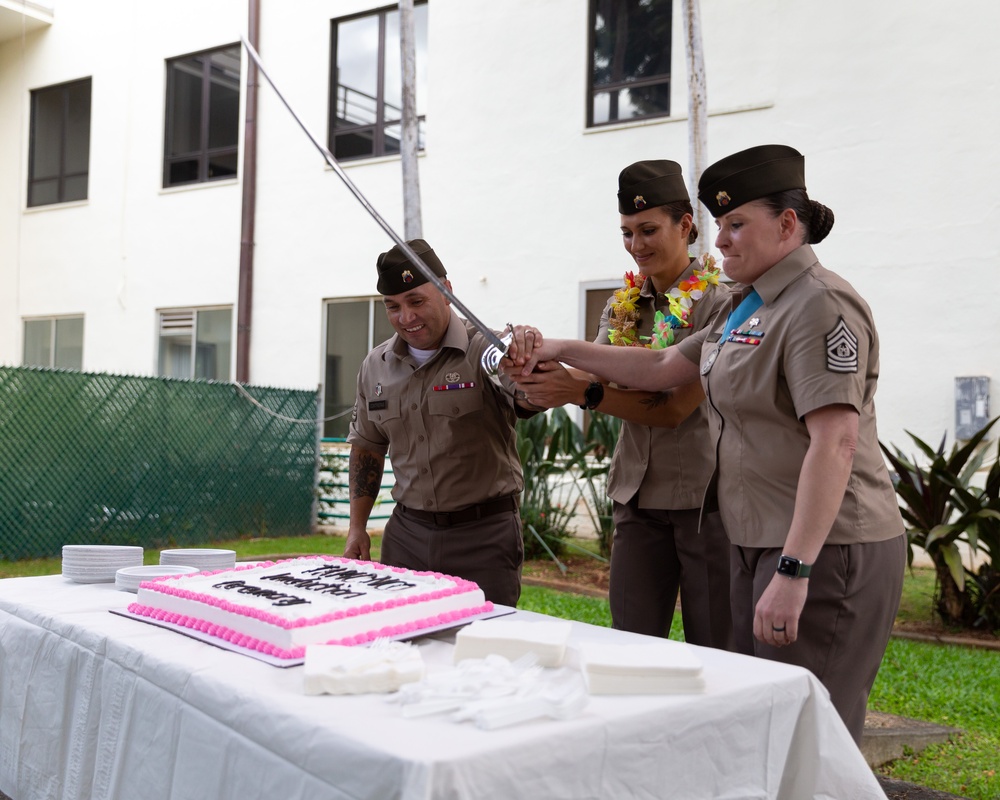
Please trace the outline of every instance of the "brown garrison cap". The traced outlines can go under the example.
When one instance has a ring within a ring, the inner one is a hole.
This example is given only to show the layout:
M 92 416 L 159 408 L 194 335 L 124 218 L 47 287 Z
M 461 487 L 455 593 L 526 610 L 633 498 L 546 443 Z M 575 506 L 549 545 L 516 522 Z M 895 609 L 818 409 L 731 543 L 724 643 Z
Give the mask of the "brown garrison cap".
M 706 169 L 699 180 L 698 197 L 715 219 L 747 202 L 778 192 L 794 189 L 805 189 L 804 168 L 804 157 L 793 148 L 782 145 L 762 145 L 733 154 L 713 164 Z
M 649 160 L 636 162 L 620 172 L 618 197 L 620 214 L 631 215 L 648 208 L 660 206 L 679 201 L 690 201 L 690 195 L 683 179 L 680 165 L 671 160 Z
M 379 255 L 377 262 L 378 277 L 377 290 L 381 295 L 394 295 L 401 294 L 429 282 L 428 278 L 409 260 L 398 244 L 391 249 Z M 434 274 L 443 279 L 446 275 L 445 268 L 427 242 L 422 239 L 413 239 L 406 243 Z

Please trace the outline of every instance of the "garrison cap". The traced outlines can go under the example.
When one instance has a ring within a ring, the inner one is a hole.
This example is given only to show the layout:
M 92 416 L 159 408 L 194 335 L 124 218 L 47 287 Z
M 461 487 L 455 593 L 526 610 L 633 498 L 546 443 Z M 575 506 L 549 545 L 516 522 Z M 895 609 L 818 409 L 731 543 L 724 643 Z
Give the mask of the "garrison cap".
M 410 261 L 398 244 L 391 249 L 379 255 L 377 262 L 378 279 L 377 290 L 381 295 L 394 295 L 401 294 L 429 282 L 428 278 Z M 445 268 L 427 242 L 422 239 L 414 239 L 406 242 L 413 251 L 436 276 L 443 279 L 446 275 Z
M 784 145 L 763 145 L 744 150 L 724 158 L 708 167 L 699 180 L 698 197 L 714 217 L 718 217 L 748 202 L 782 191 L 806 188 L 804 176 L 804 156 L 794 149 Z
M 631 215 L 648 208 L 660 206 L 679 201 L 690 201 L 690 195 L 683 179 L 680 165 L 671 160 L 649 160 L 636 162 L 620 172 L 618 197 L 620 214 Z

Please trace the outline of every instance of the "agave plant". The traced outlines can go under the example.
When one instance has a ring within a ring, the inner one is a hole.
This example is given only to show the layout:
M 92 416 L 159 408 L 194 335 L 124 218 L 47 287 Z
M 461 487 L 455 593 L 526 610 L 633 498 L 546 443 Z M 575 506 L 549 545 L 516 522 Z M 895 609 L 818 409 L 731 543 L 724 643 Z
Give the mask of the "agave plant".
M 880 442 L 880 447 L 896 473 L 894 484 L 903 518 L 908 527 L 908 561 L 912 566 L 914 545 L 922 548 L 934 564 L 937 580 L 936 609 L 946 623 L 972 627 L 980 617 L 973 594 L 967 590 L 966 572 L 958 542 L 966 542 L 974 551 L 979 550 L 983 532 L 987 542 L 993 541 L 994 550 L 1000 549 L 991 537 L 996 529 L 1000 504 L 992 505 L 986 493 L 973 488 L 970 481 L 981 466 L 986 452 L 980 444 L 997 419 L 995 418 L 962 445 L 954 444 L 949 454 L 945 456 L 945 436 L 937 448 L 933 448 L 911 432 L 906 432 L 930 463 L 919 465 L 897 448 L 892 451 Z M 1000 469 L 995 464 L 988 478 L 995 491 L 1000 489 Z

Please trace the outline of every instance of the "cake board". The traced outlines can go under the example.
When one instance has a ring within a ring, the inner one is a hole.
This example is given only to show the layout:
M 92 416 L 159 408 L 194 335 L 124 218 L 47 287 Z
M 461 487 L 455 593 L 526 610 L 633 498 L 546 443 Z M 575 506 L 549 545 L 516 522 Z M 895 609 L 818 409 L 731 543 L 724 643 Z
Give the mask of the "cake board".
M 222 640 L 205 633 L 173 623 L 136 614 L 125 609 L 110 609 L 110 613 L 167 629 L 208 644 L 236 653 L 248 656 L 273 666 L 285 668 L 304 665 L 304 658 L 292 659 L 284 659 Z M 387 638 L 402 641 L 416 639 L 444 631 L 460 628 L 476 620 L 494 618 L 512 614 L 517 610 L 512 607 L 494 604 L 493 610 L 464 618 L 457 622 L 450 622 Z

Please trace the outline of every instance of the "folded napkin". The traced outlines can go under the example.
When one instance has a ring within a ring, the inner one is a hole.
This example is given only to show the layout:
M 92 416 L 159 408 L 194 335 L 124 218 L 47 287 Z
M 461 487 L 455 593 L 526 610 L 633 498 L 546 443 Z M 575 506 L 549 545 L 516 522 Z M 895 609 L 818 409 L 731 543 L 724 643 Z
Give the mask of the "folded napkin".
M 469 658 L 484 658 L 490 655 L 498 655 L 513 661 L 529 653 L 535 653 L 539 666 L 556 667 L 562 664 L 571 630 L 571 623 L 567 621 L 524 621 L 496 619 L 474 621 L 457 632 L 453 658 L 454 664 Z
M 667 640 L 653 640 L 648 643 L 624 645 L 583 641 L 579 647 L 581 667 L 591 694 L 648 694 L 701 693 L 705 691 L 701 661 L 690 647 L 683 643 Z
M 306 695 L 337 694 L 387 693 L 398 690 L 402 685 L 421 680 L 424 674 L 424 664 L 418 648 L 410 643 L 391 641 L 376 641 L 370 646 L 310 645 L 306 647 L 304 666 L 304 691 Z

